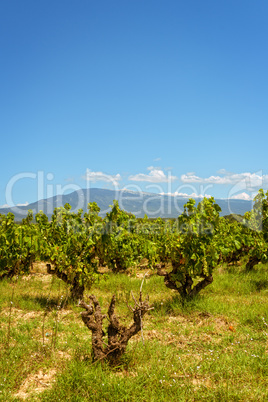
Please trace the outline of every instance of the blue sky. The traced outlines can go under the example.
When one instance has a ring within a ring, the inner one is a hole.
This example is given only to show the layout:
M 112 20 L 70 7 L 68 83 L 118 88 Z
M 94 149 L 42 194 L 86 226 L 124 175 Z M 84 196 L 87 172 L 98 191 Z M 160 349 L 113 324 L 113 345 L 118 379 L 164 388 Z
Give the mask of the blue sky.
M 0 108 L 1 156 L 0 205 L 20 204 L 85 187 L 124 188 L 160 193 L 210 195 L 219 198 L 235 197 L 251 198 L 259 187 L 268 188 L 267 148 L 268 142 L 268 44 L 268 1 L 228 0 L 221 1 L 209 0 L 119 0 L 94 1 L 46 0 L 1 0 L 0 5 Z

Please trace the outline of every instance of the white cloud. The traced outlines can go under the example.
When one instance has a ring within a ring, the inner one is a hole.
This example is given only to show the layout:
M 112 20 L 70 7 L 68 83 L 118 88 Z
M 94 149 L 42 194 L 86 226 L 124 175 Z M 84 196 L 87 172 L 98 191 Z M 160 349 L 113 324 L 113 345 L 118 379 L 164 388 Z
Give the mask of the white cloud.
M 263 186 L 268 185 L 268 175 L 262 175 L 262 172 L 252 173 L 247 172 L 238 174 L 228 172 L 223 169 L 219 171 L 220 176 L 212 176 L 205 178 L 200 177 L 195 175 L 193 172 L 185 174 L 181 176 L 181 181 L 185 183 L 205 183 L 216 184 L 229 185 L 233 185 L 241 183 L 242 187 L 246 188 L 250 191 L 255 188 L 259 188 Z
M 114 185 L 118 185 L 120 180 L 121 180 L 121 176 L 120 174 L 112 175 L 106 174 L 102 172 L 94 172 L 89 169 L 88 168 L 85 175 L 83 178 L 88 181 L 93 182 L 102 181 L 114 184 Z
M 22 206 L 26 206 L 29 205 L 29 202 L 24 202 L 26 203 L 19 203 L 15 205 L 12 206 L 8 204 L 0 205 L 0 208 L 10 208 Z
M 228 171 L 225 169 L 221 169 L 217 171 L 217 173 L 223 175 L 228 174 Z
M 6 204 L 2 205 L 0 205 L 0 208 L 10 208 L 10 205 Z
M 211 176 L 207 178 L 202 178 L 197 176 L 193 173 L 188 173 L 186 174 L 181 176 L 181 181 L 185 183 L 201 183 L 220 184 L 231 184 L 231 180 L 229 178 L 217 176 Z
M 177 176 L 172 176 L 169 172 L 167 176 L 160 167 L 156 167 L 151 166 L 147 168 L 150 172 L 147 174 L 140 173 L 136 175 L 131 176 L 130 175 L 128 179 L 132 181 L 148 182 L 155 183 L 171 182 L 172 181 L 177 180 Z
M 161 195 L 165 195 L 177 197 L 190 198 L 209 198 L 212 196 L 208 194 L 203 195 L 199 194 L 199 195 L 193 192 L 192 194 L 182 193 L 178 192 L 170 193 L 171 192 L 166 193 L 162 192 Z
M 250 196 L 250 195 L 244 192 L 239 194 L 229 197 L 231 198 L 229 199 L 234 199 L 247 200 L 251 201 L 254 197 L 255 196 Z

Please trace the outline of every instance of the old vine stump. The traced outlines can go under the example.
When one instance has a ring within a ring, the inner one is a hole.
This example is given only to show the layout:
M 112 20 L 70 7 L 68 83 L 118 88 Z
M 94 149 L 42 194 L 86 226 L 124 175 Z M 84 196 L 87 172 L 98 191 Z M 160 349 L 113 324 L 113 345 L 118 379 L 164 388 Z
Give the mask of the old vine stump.
M 87 310 L 81 313 L 82 320 L 92 333 L 92 353 L 93 361 L 102 361 L 106 360 L 110 365 L 115 366 L 119 364 L 122 356 L 125 352 L 129 339 L 139 332 L 142 328 L 142 319 L 146 312 L 152 309 L 148 303 L 148 298 L 146 301 L 142 301 L 142 294 L 140 291 L 140 297 L 138 303 L 132 294 L 135 303 L 134 307 L 127 306 L 133 313 L 133 323 L 128 328 L 120 324 L 119 320 L 115 313 L 115 305 L 116 299 L 114 294 L 113 296 L 108 311 L 108 316 L 101 314 L 101 308 L 99 303 L 94 295 L 89 295 L 90 304 L 87 304 L 83 301 L 80 302 L 80 306 Z M 104 343 L 103 319 L 108 318 L 109 323 L 108 328 L 108 343 Z

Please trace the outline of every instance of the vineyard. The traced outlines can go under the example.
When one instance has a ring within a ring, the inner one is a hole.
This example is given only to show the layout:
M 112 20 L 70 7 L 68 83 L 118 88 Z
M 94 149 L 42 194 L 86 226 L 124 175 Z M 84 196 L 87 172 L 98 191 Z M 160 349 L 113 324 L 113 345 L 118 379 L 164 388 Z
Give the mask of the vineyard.
M 121 401 L 174 400 L 178 401 L 217 400 L 268 400 L 268 316 L 267 309 L 268 269 L 268 194 L 259 189 L 252 211 L 237 219 L 233 217 L 219 217 L 220 208 L 212 197 L 201 201 L 197 206 L 192 198 L 184 205 L 184 213 L 176 219 L 158 219 L 138 218 L 120 209 L 116 200 L 104 218 L 99 216 L 100 209 L 96 203 L 89 203 L 87 212 L 73 212 L 70 205 L 55 209 L 50 221 L 41 210 L 34 218 L 30 210 L 26 219 L 19 223 L 15 222 L 12 214 L 0 215 L 0 317 L 1 357 L 0 400 L 60 400 L 81 401 L 94 400 Z

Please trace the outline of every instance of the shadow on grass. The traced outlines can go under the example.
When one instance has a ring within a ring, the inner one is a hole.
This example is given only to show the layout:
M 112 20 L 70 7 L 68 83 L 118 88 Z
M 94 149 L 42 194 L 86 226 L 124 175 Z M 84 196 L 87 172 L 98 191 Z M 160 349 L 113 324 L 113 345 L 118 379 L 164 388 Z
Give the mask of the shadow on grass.
M 176 315 L 189 312 L 193 310 L 196 310 L 197 303 L 201 300 L 203 299 L 202 295 L 197 295 L 193 297 L 184 299 L 178 294 L 174 294 L 170 299 L 166 300 L 158 301 L 153 304 L 154 310 L 152 310 L 151 314 L 154 315 L 158 315 L 162 316 L 169 315 Z
M 252 280 L 252 287 L 255 289 L 253 290 L 260 291 L 268 288 L 268 280 L 266 279 L 262 280 Z
M 65 299 L 60 299 L 59 297 L 53 296 L 48 297 L 46 296 L 38 296 L 28 295 L 26 294 L 20 297 L 27 303 L 28 302 L 34 303 L 42 309 L 52 310 L 56 308 L 60 305 L 60 308 L 67 308 L 69 304 L 69 301 Z

